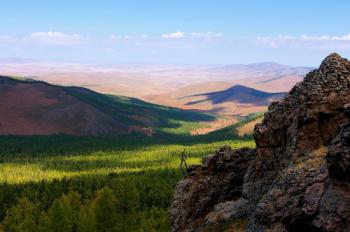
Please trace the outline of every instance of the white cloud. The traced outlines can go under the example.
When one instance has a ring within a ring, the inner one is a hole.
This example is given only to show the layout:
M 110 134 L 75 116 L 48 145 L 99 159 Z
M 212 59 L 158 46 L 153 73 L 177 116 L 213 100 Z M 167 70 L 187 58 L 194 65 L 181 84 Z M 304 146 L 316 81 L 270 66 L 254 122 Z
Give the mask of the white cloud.
M 162 34 L 161 38 L 162 36 L 162 38 L 173 39 L 180 39 L 185 37 L 185 33 L 181 31 L 176 31 L 178 32 L 175 32 L 167 34 Z
M 78 34 L 67 34 L 60 32 L 48 31 L 50 32 L 35 32 L 30 34 L 30 39 L 36 41 L 44 43 L 53 44 L 75 44 L 80 43 L 86 41 L 86 39 L 82 36 Z
M 324 46 L 328 44 L 331 45 L 337 46 L 342 45 L 346 45 L 350 46 L 350 34 L 346 34 L 348 35 L 339 36 L 321 35 L 322 36 L 316 35 L 303 35 L 299 36 L 285 35 L 279 35 L 271 37 L 257 37 L 255 40 L 256 43 L 260 45 L 266 45 L 272 47 L 277 47 L 285 45 L 301 46 L 306 45 L 310 45 L 316 46 L 320 45 Z
M 109 39 L 113 41 L 132 40 L 137 39 L 137 37 L 128 35 L 122 35 L 124 36 L 116 35 L 113 34 L 109 36 Z M 142 37 L 145 35 L 143 35 L 139 38 L 148 38 L 146 37 Z
M 218 38 L 223 36 L 223 33 L 217 32 L 193 32 L 186 34 L 187 33 L 180 31 L 176 31 L 178 32 L 175 32 L 167 34 L 162 34 L 161 36 L 162 38 L 171 39 L 180 39 L 184 38 L 197 39 L 201 39 L 209 41 L 213 39 Z
M 110 35 L 109 38 L 111 40 L 118 40 L 121 38 L 118 36 L 114 35 Z
M 300 40 L 309 41 L 350 41 L 350 34 L 346 34 L 348 35 L 340 36 L 331 36 L 327 35 L 319 36 L 314 36 L 302 35 L 300 38 Z
M 223 33 L 217 32 L 194 32 L 190 33 L 190 35 L 192 38 L 197 38 L 209 40 L 216 38 L 222 37 L 223 35 Z
M 142 37 L 140 38 L 145 39 L 149 37 L 147 34 L 144 34 L 140 36 Z

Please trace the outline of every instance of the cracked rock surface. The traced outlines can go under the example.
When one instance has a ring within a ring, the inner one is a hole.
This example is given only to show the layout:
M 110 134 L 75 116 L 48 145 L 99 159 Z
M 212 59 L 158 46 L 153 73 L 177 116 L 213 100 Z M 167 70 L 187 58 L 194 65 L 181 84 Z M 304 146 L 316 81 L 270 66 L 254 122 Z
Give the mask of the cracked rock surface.
M 257 149 L 246 149 L 232 150 L 228 147 L 223 147 L 213 155 L 203 160 L 203 164 L 189 168 L 189 174 L 177 184 L 171 208 L 172 227 L 174 232 L 211 231 L 248 231 L 252 232 L 269 231 L 277 232 L 310 231 L 314 232 L 323 231 L 335 232 L 350 231 L 350 62 L 334 53 L 325 58 L 318 69 L 307 74 L 303 81 L 297 84 L 284 99 L 273 103 L 265 114 L 263 122 L 255 127 L 254 134 Z

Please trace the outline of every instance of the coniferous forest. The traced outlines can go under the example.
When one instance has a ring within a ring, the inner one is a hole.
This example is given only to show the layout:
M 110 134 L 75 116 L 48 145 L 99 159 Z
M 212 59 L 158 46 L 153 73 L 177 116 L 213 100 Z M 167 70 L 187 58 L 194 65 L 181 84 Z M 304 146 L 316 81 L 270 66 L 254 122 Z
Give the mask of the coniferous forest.
M 0 136 L 0 211 L 1 231 L 11 232 L 24 231 L 82 231 L 170 231 L 169 207 L 175 185 L 184 174 L 179 167 L 181 156 L 185 153 L 187 165 L 199 163 L 202 157 L 212 153 L 221 146 L 229 144 L 233 147 L 255 146 L 250 136 L 235 139 L 230 129 L 231 139 L 226 139 L 225 130 L 221 134 L 221 138 L 217 132 L 212 136 L 190 136 L 186 133 L 164 134 L 152 137 L 135 134 L 127 136 L 107 137 L 68 136 L 64 135 L 18 137 L 20 136 Z

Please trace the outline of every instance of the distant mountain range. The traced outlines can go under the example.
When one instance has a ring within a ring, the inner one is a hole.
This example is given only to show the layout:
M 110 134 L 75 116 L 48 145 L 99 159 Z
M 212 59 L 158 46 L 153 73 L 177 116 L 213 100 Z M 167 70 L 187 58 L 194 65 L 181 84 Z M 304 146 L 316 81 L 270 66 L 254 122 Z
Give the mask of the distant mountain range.
M 200 85 L 205 88 L 203 92 L 194 92 L 191 90 L 183 96 L 198 93 L 221 91 L 234 85 L 239 84 L 268 92 L 282 92 L 289 91 L 292 86 L 297 82 L 301 81 L 303 76 L 313 68 L 307 67 L 294 67 L 272 62 L 268 62 L 252 64 L 247 64 L 229 65 L 216 67 L 204 66 L 174 66 L 158 65 L 110 66 L 112 67 L 89 65 L 62 63 L 43 63 L 39 61 L 11 58 L 13 59 L 0 59 L 0 74 L 5 75 L 12 75 L 29 77 L 38 80 L 46 81 L 54 84 L 66 86 L 88 86 L 93 90 L 101 93 L 134 97 L 140 98 L 144 100 L 148 100 L 150 96 L 165 94 L 176 94 L 184 88 L 188 89 Z M 212 85 L 213 82 L 218 82 L 225 83 L 225 85 Z
M 293 67 L 272 62 L 249 64 L 228 65 L 219 67 L 171 66 L 149 66 L 101 67 L 85 65 L 63 64 L 46 64 L 38 62 L 29 62 L 28 60 L 8 59 L 0 68 L 0 72 L 9 75 L 25 76 L 32 79 L 49 82 L 58 85 L 87 87 L 94 91 L 105 94 L 118 95 L 141 99 L 155 104 L 202 112 L 207 112 L 219 115 L 245 115 L 266 110 L 269 100 L 255 99 L 249 103 L 240 101 L 217 102 L 218 95 L 227 95 L 231 87 L 237 85 L 244 86 L 268 93 L 278 93 L 287 92 L 298 82 L 302 81 L 304 75 L 313 68 L 307 67 Z M 209 95 L 205 95 L 209 93 L 217 93 Z
M 249 73 L 254 74 L 262 74 L 267 75 L 265 74 L 284 75 L 304 75 L 308 72 L 312 70 L 314 68 L 306 67 L 294 67 L 286 65 L 273 62 L 262 62 L 264 63 L 242 64 L 232 65 L 228 65 L 212 69 L 213 72 L 229 73 L 234 74 L 245 74 Z
M 39 135 L 56 134 L 60 133 L 78 135 L 113 135 L 140 132 L 148 135 L 152 134 L 158 129 L 164 127 L 168 127 L 177 120 L 186 121 L 193 121 L 212 120 L 214 117 L 204 114 L 151 104 L 134 98 L 106 95 L 95 92 L 85 88 L 75 87 L 64 87 L 56 85 L 52 85 L 45 82 L 14 78 L 0 76 L 0 135 Z

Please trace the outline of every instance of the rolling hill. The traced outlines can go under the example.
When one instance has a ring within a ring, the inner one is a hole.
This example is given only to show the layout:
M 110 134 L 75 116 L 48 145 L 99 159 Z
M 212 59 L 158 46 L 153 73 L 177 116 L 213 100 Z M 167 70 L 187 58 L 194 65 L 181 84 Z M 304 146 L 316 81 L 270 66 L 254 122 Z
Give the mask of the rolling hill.
M 37 135 L 60 134 L 58 133 L 77 135 L 110 135 L 123 134 L 135 132 L 140 132 L 150 135 L 162 127 L 176 127 L 176 121 L 193 122 L 211 120 L 215 118 L 209 115 L 151 104 L 137 99 L 118 96 L 104 95 L 85 88 L 75 87 L 64 87 L 40 81 L 0 76 L 0 134 L 5 135 L 11 134 L 16 135 Z
M 158 104 L 167 105 L 184 109 L 196 110 L 196 111 L 214 114 L 225 117 L 238 116 L 246 116 L 250 114 L 265 111 L 270 103 L 283 97 L 286 93 L 282 92 L 272 93 L 259 90 L 238 84 L 229 87 L 227 83 L 221 82 L 214 82 L 209 86 L 219 87 L 220 91 L 202 92 L 209 89 L 203 87 L 209 85 L 199 85 L 195 88 L 193 88 L 195 94 L 189 94 L 192 88 L 182 89 L 173 94 L 154 96 L 150 98 L 150 101 L 160 103 Z M 224 90 L 223 87 L 227 87 Z M 200 91 L 201 87 L 203 91 Z
M 202 100 L 187 102 L 186 105 L 193 105 L 198 104 L 209 101 L 213 104 L 219 104 L 227 102 L 234 102 L 242 104 L 251 104 L 259 106 L 264 106 L 268 105 L 273 101 L 277 100 L 283 97 L 287 93 L 269 93 L 261 91 L 241 85 L 235 85 L 223 91 L 215 92 L 200 94 L 189 96 L 190 97 L 206 97 Z

